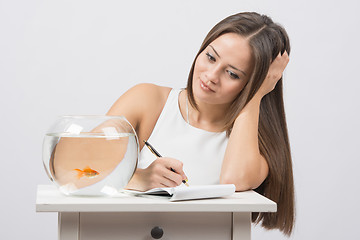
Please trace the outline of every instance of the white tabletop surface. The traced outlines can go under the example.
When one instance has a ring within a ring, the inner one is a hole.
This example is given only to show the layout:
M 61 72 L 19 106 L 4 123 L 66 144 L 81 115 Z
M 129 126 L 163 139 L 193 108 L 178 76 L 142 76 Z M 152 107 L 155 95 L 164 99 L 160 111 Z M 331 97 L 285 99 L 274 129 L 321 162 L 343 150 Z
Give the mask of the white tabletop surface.
M 219 198 L 182 201 L 176 202 L 171 202 L 167 199 L 162 197 L 137 197 L 123 193 L 119 194 L 114 197 L 90 197 L 68 196 L 64 195 L 53 185 L 39 185 L 37 190 L 36 207 L 36 212 L 185 212 L 272 212 L 276 212 L 277 208 L 276 203 L 253 191 L 237 192 L 230 196 Z

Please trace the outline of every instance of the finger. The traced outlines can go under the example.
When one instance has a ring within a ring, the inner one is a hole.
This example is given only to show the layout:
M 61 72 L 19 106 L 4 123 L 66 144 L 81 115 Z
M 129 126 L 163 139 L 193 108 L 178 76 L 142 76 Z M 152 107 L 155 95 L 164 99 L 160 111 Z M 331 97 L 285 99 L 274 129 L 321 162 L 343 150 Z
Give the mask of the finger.
M 183 180 L 187 179 L 187 177 L 183 170 L 183 163 L 180 161 L 176 159 L 170 159 L 170 161 L 168 163 L 167 168 L 174 172 L 178 174 L 182 177 L 182 181 Z
M 174 182 L 176 185 L 177 186 L 181 184 L 183 180 L 183 176 L 179 174 L 172 170 L 171 171 L 167 171 L 165 175 L 163 176 L 166 178 Z
M 182 175 L 178 173 L 170 167 L 168 166 L 178 166 L 183 164 L 181 162 L 175 159 L 165 158 L 159 158 L 152 163 L 152 168 L 153 172 L 157 177 L 158 178 L 154 181 L 156 182 L 165 184 L 163 185 L 172 186 L 176 186 L 180 185 L 183 179 Z
M 161 188 L 170 187 L 161 183 L 160 184 L 160 188 Z
M 289 57 L 288 53 L 285 51 L 282 56 L 282 60 L 283 58 L 286 63 L 286 65 L 289 61 L 290 60 Z
M 180 185 L 181 183 L 181 179 L 179 183 L 178 184 L 175 180 L 174 182 L 174 176 L 168 177 L 170 175 L 164 175 L 161 180 L 160 183 L 168 187 L 175 187 Z
M 281 52 L 279 52 L 277 56 L 272 60 L 270 58 L 270 63 L 271 65 L 275 65 L 279 63 L 281 61 L 282 57 Z
M 285 52 L 282 56 L 279 52 L 279 54 L 276 58 L 273 63 L 274 69 L 281 69 L 279 70 L 284 71 L 289 61 L 289 57 L 287 53 Z
M 288 51 L 283 51 L 285 52 L 281 54 L 281 52 L 279 52 L 279 53 L 276 57 L 273 62 L 277 61 L 280 62 L 278 61 L 282 62 L 289 61 L 289 56 L 287 52 Z

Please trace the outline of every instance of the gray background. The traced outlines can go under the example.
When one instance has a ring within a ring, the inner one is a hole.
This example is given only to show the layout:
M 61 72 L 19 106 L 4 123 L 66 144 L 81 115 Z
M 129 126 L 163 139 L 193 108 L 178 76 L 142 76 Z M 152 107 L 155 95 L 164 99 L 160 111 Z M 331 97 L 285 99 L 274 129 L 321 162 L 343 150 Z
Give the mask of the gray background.
M 42 165 L 41 152 L 44 133 L 59 114 L 105 114 L 112 104 L 124 91 L 138 83 L 147 82 L 179 88 L 185 86 L 188 72 L 194 57 L 205 35 L 214 24 L 231 14 L 242 11 L 256 11 L 269 15 L 286 28 L 290 36 L 292 45 L 291 59 L 285 74 L 285 100 L 288 125 L 293 157 L 297 207 L 297 223 L 292 239 L 354 239 L 358 234 L 359 194 L 357 185 L 359 166 L 359 139 L 360 105 L 357 97 L 360 87 L 358 72 L 359 67 L 360 39 L 358 28 L 360 22 L 358 1 L 332 1 L 328 0 L 312 1 L 269 1 L 265 0 L 231 1 L 192 1 L 188 0 L 178 1 L 112 1 L 68 0 L 58 1 L 0 0 L 0 106 L 1 112 L 0 239 L 57 239 L 57 217 L 55 213 L 35 213 L 36 188 L 38 184 L 50 184 Z M 258 227 L 253 228 L 253 239 L 286 239 L 277 231 L 265 231 Z

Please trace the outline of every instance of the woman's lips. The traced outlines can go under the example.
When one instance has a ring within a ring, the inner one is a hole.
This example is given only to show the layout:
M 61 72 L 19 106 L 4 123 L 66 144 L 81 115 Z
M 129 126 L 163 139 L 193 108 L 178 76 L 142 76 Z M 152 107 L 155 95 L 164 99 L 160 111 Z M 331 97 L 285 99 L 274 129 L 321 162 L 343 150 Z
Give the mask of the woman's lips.
M 200 81 L 200 85 L 203 90 L 208 91 L 214 92 L 214 90 L 213 90 L 206 84 L 201 80 Z

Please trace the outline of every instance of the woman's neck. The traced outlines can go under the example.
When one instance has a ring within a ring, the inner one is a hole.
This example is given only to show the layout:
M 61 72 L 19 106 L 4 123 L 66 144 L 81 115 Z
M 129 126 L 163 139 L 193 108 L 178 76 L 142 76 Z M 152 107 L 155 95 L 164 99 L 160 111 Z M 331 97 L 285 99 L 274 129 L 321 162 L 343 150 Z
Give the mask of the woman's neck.
M 224 122 L 224 117 L 229 106 L 228 104 L 224 105 L 225 104 L 210 104 L 196 100 L 198 110 L 192 107 L 190 103 L 188 103 L 188 114 L 186 113 L 186 109 L 187 93 L 185 89 L 181 94 L 180 99 L 180 107 L 183 116 L 185 120 L 187 120 L 189 124 L 197 128 L 213 132 L 218 132 L 223 130 Z

